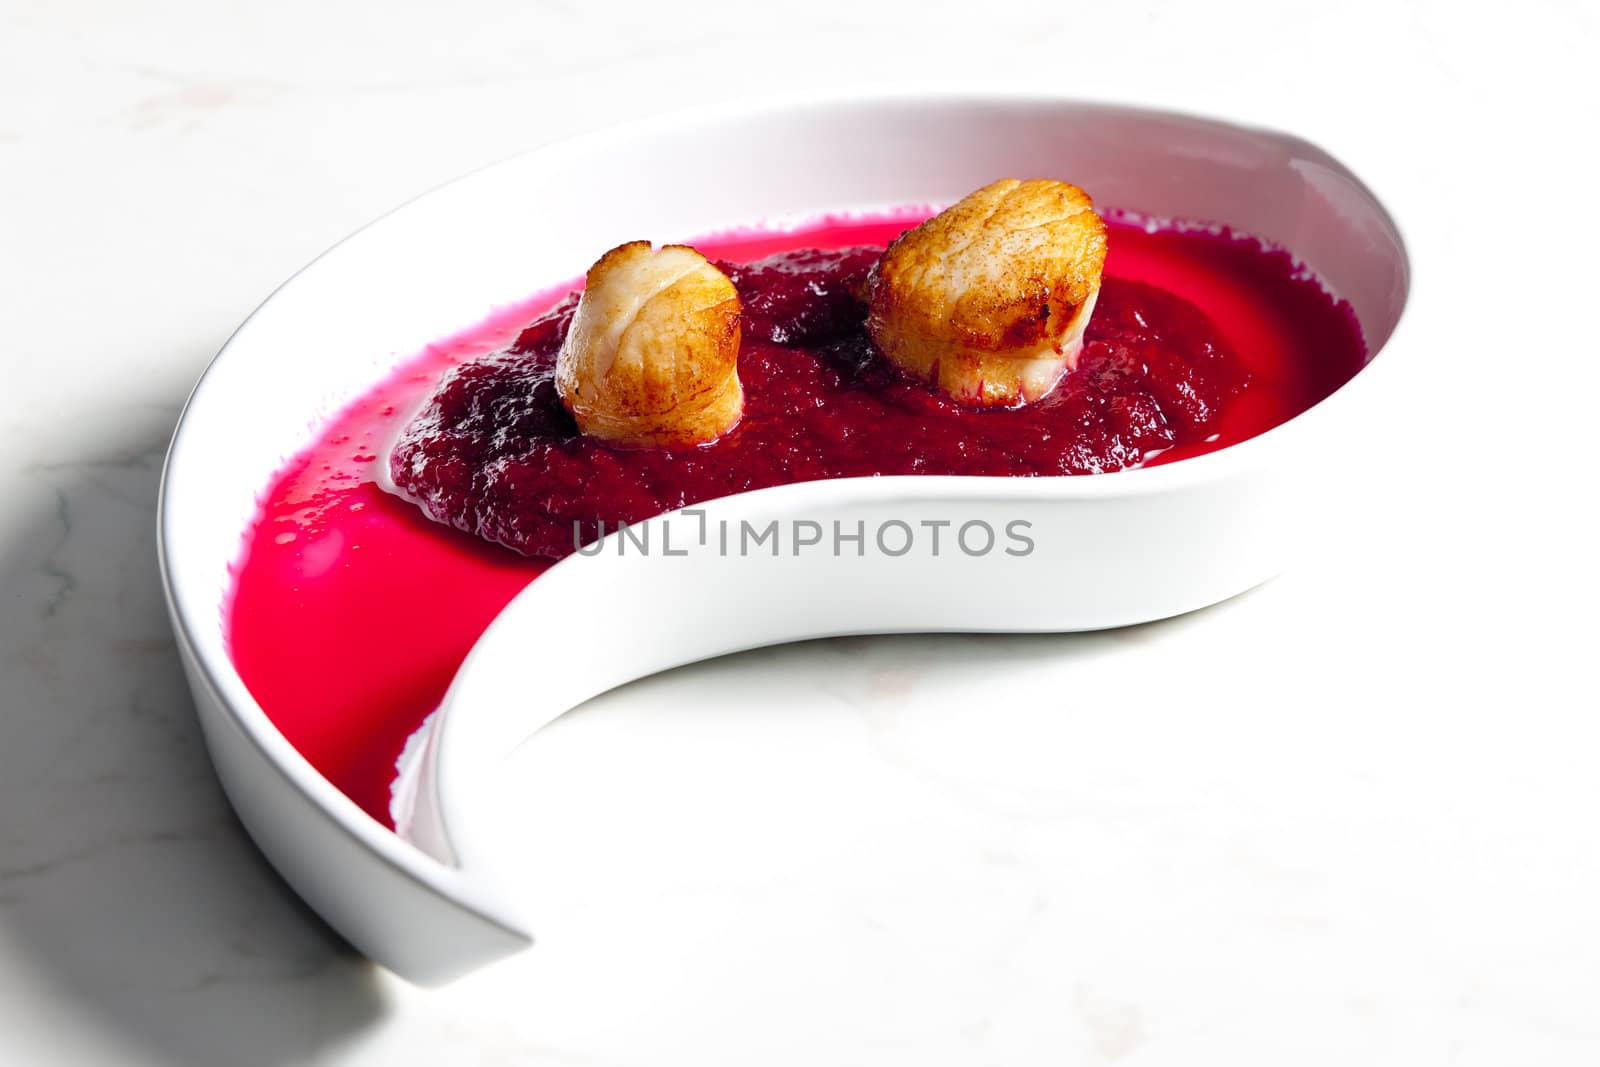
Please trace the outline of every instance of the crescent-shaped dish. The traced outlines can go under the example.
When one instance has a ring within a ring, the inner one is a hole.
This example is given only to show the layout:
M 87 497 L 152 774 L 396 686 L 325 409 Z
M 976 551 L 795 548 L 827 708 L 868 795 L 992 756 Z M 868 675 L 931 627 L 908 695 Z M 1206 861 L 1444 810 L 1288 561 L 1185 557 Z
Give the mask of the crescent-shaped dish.
M 372 959 L 421 984 L 441 983 L 529 944 L 532 931 L 495 869 L 496 841 L 478 823 L 479 784 L 509 747 L 590 695 L 659 669 L 741 648 L 832 634 L 904 631 L 1054 631 L 1119 626 L 1195 610 L 1255 586 L 1280 570 L 1304 523 L 1343 503 L 1325 492 L 1344 435 L 1382 431 L 1363 418 L 1363 397 L 1381 381 L 1408 293 L 1408 262 L 1397 228 L 1373 193 L 1331 155 L 1297 137 L 1172 113 L 1039 98 L 902 95 L 744 107 L 647 122 L 551 145 L 441 187 L 345 240 L 283 285 L 232 336 L 193 392 L 170 446 L 160 504 L 160 556 L 177 639 L 216 769 L 245 826 L 284 877 L 332 925 Z M 596 253 L 647 233 L 667 241 L 738 225 L 902 203 L 948 203 L 1002 174 L 1060 174 L 1093 191 L 1098 202 L 1165 217 L 1217 220 L 1289 249 L 1354 309 L 1375 362 L 1315 408 L 1247 442 L 1170 465 L 1103 475 L 1031 479 L 896 477 L 796 484 L 712 501 L 699 512 L 651 520 L 687 546 L 702 523 L 891 523 L 906 516 L 995 525 L 1027 519 L 1036 551 L 1010 554 L 736 556 L 701 550 L 667 560 L 602 552 L 570 556 L 532 584 L 484 634 L 435 719 L 411 789 L 408 840 L 375 822 L 313 769 L 271 724 L 230 661 L 223 624 L 230 573 L 262 488 L 326 419 L 406 355 L 572 274 Z M 566 661 L 571 682 L 524 695 L 509 668 L 532 642 Z M 648 606 L 699 588 L 695 626 L 667 626 Z M 705 159 L 737 159 L 715 186 L 698 180 Z M 584 632 L 606 627 L 606 655 Z

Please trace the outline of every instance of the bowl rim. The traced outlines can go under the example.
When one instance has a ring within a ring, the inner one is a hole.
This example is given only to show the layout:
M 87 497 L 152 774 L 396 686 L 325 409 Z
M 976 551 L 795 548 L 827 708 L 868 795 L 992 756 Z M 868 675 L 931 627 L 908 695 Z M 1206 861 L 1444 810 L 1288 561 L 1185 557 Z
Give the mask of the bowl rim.
M 1007 479 L 979 476 L 897 476 L 824 480 L 772 487 L 756 493 L 780 495 L 789 503 L 859 492 L 868 485 L 876 496 L 895 489 L 957 503 L 1007 497 L 1096 500 L 1142 496 L 1205 485 L 1259 467 L 1296 437 L 1370 388 L 1375 365 L 1386 368 L 1393 360 L 1380 360 L 1403 330 L 1411 301 L 1414 268 L 1404 233 L 1375 189 L 1322 147 L 1295 134 L 1226 117 L 1161 106 L 1095 99 L 1087 96 L 989 87 L 901 87 L 775 94 L 632 119 L 548 140 L 437 183 L 372 218 L 312 258 L 277 285 L 235 328 L 203 369 L 181 408 L 163 463 L 157 502 L 157 554 L 163 594 L 193 681 L 202 683 L 270 765 L 335 821 L 341 830 L 399 872 L 419 878 L 497 926 L 499 909 L 465 900 L 450 876 L 458 871 L 432 859 L 371 816 L 327 779 L 288 741 L 247 688 L 225 649 L 220 654 L 196 636 L 205 616 L 214 621 L 215 603 L 194 603 L 192 584 L 181 577 L 186 565 L 170 552 L 170 532 L 180 521 L 170 491 L 173 475 L 192 446 L 192 409 L 205 402 L 220 366 L 257 317 L 320 262 L 373 228 L 447 188 L 537 154 L 581 150 L 591 144 L 778 115 L 851 108 L 914 106 L 932 109 L 980 106 L 1041 110 L 1078 109 L 1176 118 L 1261 135 L 1302 146 L 1336 164 L 1369 196 L 1395 240 L 1404 290 L 1394 328 L 1351 379 L 1307 410 L 1243 442 L 1167 464 L 1099 474 Z

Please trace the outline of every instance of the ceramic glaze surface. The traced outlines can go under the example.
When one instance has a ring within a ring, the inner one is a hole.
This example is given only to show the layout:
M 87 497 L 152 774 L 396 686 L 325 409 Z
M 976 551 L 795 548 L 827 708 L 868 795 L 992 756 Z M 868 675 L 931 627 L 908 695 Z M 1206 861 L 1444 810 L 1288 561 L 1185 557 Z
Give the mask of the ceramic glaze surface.
M 570 704 L 646 672 L 740 647 L 832 633 L 896 630 L 1077 630 L 1160 618 L 1220 600 L 1267 579 L 1332 498 L 1314 493 L 1397 325 L 1408 287 L 1406 255 L 1383 208 L 1337 160 L 1295 138 L 1156 112 L 1045 101 L 886 99 L 692 117 L 550 147 L 442 188 L 337 246 L 275 295 L 234 338 L 196 389 L 175 438 L 164 485 L 162 551 L 178 630 L 193 667 L 208 735 L 238 811 L 275 864 L 316 909 L 373 958 L 418 981 L 442 982 L 527 944 L 530 924 L 505 879 L 496 875 L 481 789 L 486 764 Z M 807 568 L 715 575 L 731 561 L 702 558 L 693 570 L 644 569 L 573 556 L 533 583 L 490 628 L 450 691 L 465 698 L 426 750 L 413 829 L 432 857 L 401 841 L 314 770 L 267 718 L 229 659 L 222 625 L 240 533 L 256 512 L 258 490 L 334 416 L 427 339 L 457 335 L 495 308 L 512 315 L 529 294 L 571 278 L 574 263 L 641 233 L 709 233 L 733 219 L 777 220 L 902 203 L 946 203 L 998 173 L 1068 173 L 1107 202 L 1159 218 L 1224 219 L 1241 231 L 1290 249 L 1355 311 L 1374 364 L 1312 410 L 1238 445 L 1182 462 L 1085 478 L 1007 479 L 920 477 L 802 483 L 731 497 L 711 505 L 733 520 L 766 522 L 772 516 L 869 521 L 906 507 L 1003 523 L 1023 509 L 1040 525 L 1040 549 L 1018 570 L 1001 558 L 919 572 L 920 564 L 855 572 L 851 561 L 814 560 Z M 709 625 L 667 641 L 642 632 L 627 656 L 594 662 L 533 702 L 506 707 L 517 628 L 558 616 L 540 602 L 561 599 L 563 611 L 591 610 L 652 585 L 660 597 L 695 572 L 746 596 L 774 581 L 826 584 L 841 595 L 749 626 L 747 610 L 707 613 L 740 625 Z M 779 168 L 712 188 L 695 181 L 680 161 L 727 156 L 736 144 L 740 157 Z M 782 161 L 802 142 L 811 165 L 797 170 Z M 633 177 L 643 169 L 659 176 L 642 198 Z M 933 125 L 941 136 L 906 139 L 904 132 Z

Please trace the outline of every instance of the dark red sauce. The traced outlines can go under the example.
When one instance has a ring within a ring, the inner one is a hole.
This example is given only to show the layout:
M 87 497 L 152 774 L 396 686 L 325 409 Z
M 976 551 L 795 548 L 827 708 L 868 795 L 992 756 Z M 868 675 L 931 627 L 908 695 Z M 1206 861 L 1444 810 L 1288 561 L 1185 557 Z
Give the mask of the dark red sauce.
M 609 530 L 684 506 L 744 491 L 822 478 L 916 474 L 1026 476 L 1103 473 L 1135 466 L 1174 446 L 1203 444 L 1212 435 L 1227 403 L 1245 389 L 1251 377 L 1210 319 L 1190 302 L 1146 283 L 1113 277 L 1105 281 L 1077 368 L 1049 396 L 1024 408 L 975 410 L 902 376 L 878 354 L 864 333 L 865 307 L 855 297 L 882 248 L 782 253 L 745 268 L 724 264 L 751 312 L 738 362 L 746 403 L 737 428 L 710 446 L 688 450 L 619 450 L 579 433 L 553 384 L 556 359 L 576 304 L 571 297 L 527 329 L 504 351 L 453 369 L 398 440 L 391 465 L 395 484 L 439 521 L 530 555 L 558 559 Z
M 695 242 L 708 255 L 741 264 L 796 249 L 819 249 L 763 266 L 730 269 L 748 310 L 740 368 L 747 408 L 738 430 L 714 446 L 688 453 L 613 451 L 575 436 L 547 375 L 571 309 L 551 293 L 501 311 L 479 328 L 428 349 L 335 418 L 268 488 L 238 567 L 227 621 L 231 652 L 244 682 L 288 739 L 327 777 L 385 825 L 396 758 L 491 618 L 549 563 L 428 520 L 417 507 L 379 489 L 373 481 L 383 448 L 423 404 L 396 451 L 397 479 L 443 520 L 536 556 L 556 557 L 573 549 L 573 525 L 636 520 L 687 503 L 778 482 L 871 473 L 1077 474 L 1180 459 L 1243 440 L 1300 413 L 1348 380 L 1365 361 L 1355 318 L 1283 254 L 1225 234 L 1113 222 L 1106 279 L 1078 369 L 1045 402 L 1015 411 L 966 410 L 885 368 L 860 335 L 861 310 L 850 293 L 877 253 L 828 251 L 886 243 L 921 216 L 885 220 L 834 221 L 789 234 L 755 234 Z

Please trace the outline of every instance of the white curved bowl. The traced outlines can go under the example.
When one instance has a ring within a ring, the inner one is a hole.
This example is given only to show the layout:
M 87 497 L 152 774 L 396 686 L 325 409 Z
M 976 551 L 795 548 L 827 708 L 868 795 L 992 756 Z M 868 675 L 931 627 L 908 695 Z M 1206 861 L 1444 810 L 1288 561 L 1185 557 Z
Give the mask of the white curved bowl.
M 514 600 L 468 659 L 430 736 L 411 819 L 412 844 L 380 826 L 320 776 L 268 721 L 227 657 L 222 626 L 230 570 L 262 489 L 328 416 L 376 382 L 399 359 L 581 269 L 599 249 L 641 236 L 663 241 L 793 215 L 952 199 L 1001 175 L 1060 175 L 1089 188 L 1099 203 L 1156 215 L 1220 222 L 1289 248 L 1355 309 L 1373 354 L 1389 346 L 1407 296 L 1408 266 L 1398 231 L 1372 192 L 1326 152 L 1294 137 L 1168 113 L 1042 99 L 922 96 L 768 106 L 656 121 L 551 145 L 439 188 L 338 245 L 273 294 L 232 337 L 195 388 L 170 446 L 160 508 L 160 558 L 179 645 L 217 772 L 241 818 L 269 859 L 320 914 L 372 959 L 417 982 L 437 984 L 530 943 L 527 930 L 495 876 L 493 837 L 476 832 L 474 783 L 507 747 L 588 696 L 654 670 L 736 649 L 827 634 L 935 630 L 1066 630 L 1116 626 L 1178 614 L 1230 597 L 1272 576 L 1320 504 L 1320 475 L 1341 436 L 1362 425 L 1361 398 L 1373 386 L 1371 366 L 1324 403 L 1251 441 L 1180 463 L 1110 475 L 1036 479 L 894 478 L 808 483 L 733 497 L 707 505 L 708 520 L 890 521 L 1031 522 L 1032 554 L 932 555 L 925 542 L 903 557 L 818 553 L 749 559 L 702 551 L 687 558 L 572 556 Z M 532 707 L 505 669 L 534 646 L 565 663 L 576 681 Z M 645 609 L 693 589 L 702 595 L 695 627 L 662 627 Z M 632 654 L 598 656 L 586 620 Z

